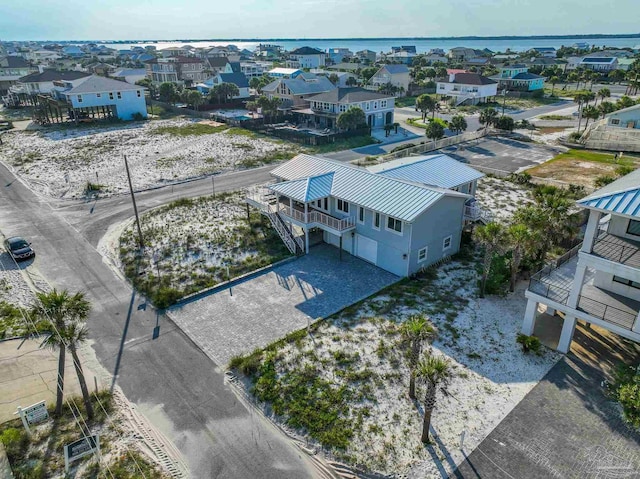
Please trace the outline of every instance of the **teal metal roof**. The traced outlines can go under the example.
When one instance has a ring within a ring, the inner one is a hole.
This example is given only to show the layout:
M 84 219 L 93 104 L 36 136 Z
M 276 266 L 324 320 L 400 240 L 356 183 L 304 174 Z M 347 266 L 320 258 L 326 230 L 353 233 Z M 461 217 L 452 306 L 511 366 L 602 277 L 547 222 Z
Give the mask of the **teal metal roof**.
M 476 170 L 444 154 L 404 158 L 372 166 L 368 170 L 383 176 L 446 188 L 453 188 L 479 179 L 485 175 Z
M 370 172 L 364 168 L 358 167 L 327 159 L 301 154 L 272 171 L 272 175 L 289 181 L 267 186 L 272 190 L 289 196 L 284 189 L 296 195 L 294 199 L 301 201 L 306 197 L 310 198 L 316 195 L 326 193 L 325 186 L 319 179 L 314 195 L 306 195 L 306 191 L 316 187 L 305 186 L 305 182 L 312 177 L 319 177 L 328 173 L 333 173 L 329 195 L 405 221 L 411 222 L 437 201 L 445 195 L 468 198 L 468 195 L 444 189 L 392 178 Z
M 302 179 L 283 182 L 268 186 L 271 190 L 289 197 L 297 201 L 308 202 L 323 198 L 331 195 L 334 172 Z
M 590 195 L 576 202 L 582 206 L 616 214 L 631 216 L 640 218 L 640 171 L 638 169 L 596 191 Z

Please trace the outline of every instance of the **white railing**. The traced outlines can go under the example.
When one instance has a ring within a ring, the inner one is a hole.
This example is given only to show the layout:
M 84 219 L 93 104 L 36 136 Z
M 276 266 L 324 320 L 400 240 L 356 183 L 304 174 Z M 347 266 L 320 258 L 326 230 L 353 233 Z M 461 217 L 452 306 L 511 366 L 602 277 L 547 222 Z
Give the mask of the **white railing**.
M 261 186 L 256 186 L 258 187 L 253 187 L 247 190 L 246 199 L 256 206 L 265 211 L 270 210 L 269 206 L 275 202 L 275 197 L 274 193 L 270 190 L 266 188 Z
M 493 216 L 491 212 L 480 207 L 476 206 L 465 206 L 464 210 L 464 214 L 465 218 L 474 221 L 482 221 L 488 223 L 492 221 Z
M 297 251 L 296 246 L 296 242 L 292 234 L 288 230 L 282 221 L 278 217 L 277 213 L 271 210 L 267 215 L 272 225 L 276 230 L 279 235 L 291 253 L 296 254 Z M 304 251 L 304 248 L 301 249 Z
M 312 210 L 307 213 L 285 205 L 280 204 L 277 211 L 297 221 L 306 225 L 315 223 L 329 227 L 335 230 L 342 231 L 351 228 L 355 226 L 355 217 L 342 218 L 342 219 L 334 217 L 316 210 Z
M 306 224 L 310 222 L 308 218 L 308 214 L 286 205 L 280 204 L 279 203 L 278 208 L 279 212 L 291 218 L 304 224 Z

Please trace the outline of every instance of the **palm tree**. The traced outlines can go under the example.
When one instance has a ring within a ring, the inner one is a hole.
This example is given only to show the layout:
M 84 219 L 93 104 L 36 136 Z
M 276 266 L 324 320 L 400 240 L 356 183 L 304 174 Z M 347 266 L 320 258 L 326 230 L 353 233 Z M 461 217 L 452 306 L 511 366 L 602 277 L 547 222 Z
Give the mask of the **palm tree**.
M 418 364 L 417 370 L 417 374 L 425 383 L 426 388 L 424 399 L 424 408 L 423 427 L 421 441 L 424 443 L 430 443 L 429 432 L 432 414 L 436 404 L 437 387 L 440 385 L 446 386 L 452 374 L 450 361 L 441 356 L 437 356 L 429 355 Z
M 602 101 L 600 105 L 598 105 L 598 109 L 601 114 L 603 119 L 607 114 L 614 112 L 615 110 L 616 112 L 616 106 L 612 102 L 606 101 Z
M 586 92 L 579 92 L 574 95 L 573 101 L 578 104 L 578 114 L 579 120 L 578 131 L 580 131 L 581 124 L 582 118 L 582 106 L 586 100 Z
M 85 298 L 83 293 L 78 293 L 71 295 L 65 290 L 58 292 L 55 288 L 50 293 L 37 293 L 37 303 L 33 309 L 33 313 L 38 319 L 52 322 L 54 330 L 46 342 L 50 347 L 59 349 L 58 371 L 55 415 L 61 415 L 63 403 L 64 379 L 66 348 L 63 333 L 67 324 L 85 322 L 90 310 L 90 304 Z
M 483 246 L 484 250 L 483 268 L 480 291 L 480 297 L 483 298 L 485 294 L 486 282 L 491 269 L 491 265 L 494 255 L 502 250 L 504 246 L 504 229 L 502 225 L 495 222 L 491 222 L 484 226 L 480 225 L 474 229 L 474 240 L 478 243 Z
M 418 111 L 421 111 L 422 115 L 422 120 L 424 121 L 426 117 L 428 111 L 431 111 L 435 102 L 435 101 L 430 95 L 424 94 L 417 97 L 416 102 L 416 107 Z
M 598 119 L 598 118 L 600 114 L 600 110 L 596 107 L 592 105 L 588 105 L 590 106 L 586 106 L 583 110 L 583 115 L 587 120 L 585 124 L 585 127 L 584 131 L 586 131 L 590 119 L 594 120 Z
M 508 243 L 512 253 L 510 268 L 510 291 L 514 293 L 517 274 L 526 251 L 537 249 L 540 241 L 537 232 L 531 230 L 525 225 L 521 223 L 516 223 L 509 226 L 507 230 Z
M 85 326 L 77 322 L 73 322 L 66 325 L 61 334 L 67 345 L 72 355 L 74 366 L 81 390 L 83 396 L 83 400 L 89 419 L 93 419 L 94 413 L 90 399 L 85 377 L 84 374 L 77 350 L 78 346 L 80 345 L 88 339 L 88 332 Z
M 549 81 L 552 85 L 552 89 L 551 96 L 554 96 L 554 92 L 555 86 L 559 81 L 559 77 L 555 75 L 554 75 L 549 78 Z
M 444 128 L 442 124 L 438 121 L 431 121 L 426 127 L 425 131 L 425 135 L 429 138 L 433 140 L 434 142 L 444 137 Z
M 597 96 L 601 98 L 601 103 L 603 102 L 605 98 L 609 98 L 611 95 L 611 93 L 609 89 L 607 88 L 602 88 L 597 92 Z
M 449 124 L 449 128 L 458 134 L 464 132 L 467 128 L 467 123 L 465 119 L 462 115 L 456 115 L 451 118 Z
M 432 340 L 436 336 L 437 330 L 430 320 L 420 313 L 419 315 L 413 315 L 403 324 L 401 329 L 403 337 L 409 345 L 408 355 L 409 361 L 410 378 L 409 387 L 409 397 L 415 400 L 415 385 L 416 371 L 422 351 L 423 342 Z
M 481 111 L 479 118 L 479 122 L 485 126 L 485 132 L 488 126 L 492 124 L 498 119 L 498 112 L 494 108 L 490 107 Z

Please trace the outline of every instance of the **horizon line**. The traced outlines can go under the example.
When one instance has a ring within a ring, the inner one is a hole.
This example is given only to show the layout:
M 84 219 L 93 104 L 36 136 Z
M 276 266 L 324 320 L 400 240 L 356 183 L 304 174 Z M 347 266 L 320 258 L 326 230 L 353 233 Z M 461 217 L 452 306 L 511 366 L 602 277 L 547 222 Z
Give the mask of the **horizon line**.
M 127 43 L 138 42 L 142 43 L 177 42 L 198 42 L 225 41 L 248 42 L 271 41 L 334 41 L 389 40 L 507 40 L 530 39 L 572 39 L 576 38 L 583 39 L 614 38 L 640 38 L 640 33 L 609 34 L 605 33 L 591 33 L 589 34 L 559 34 L 537 35 L 495 35 L 485 36 L 477 35 L 428 37 L 422 36 L 390 37 L 329 37 L 325 38 L 315 37 L 282 38 L 278 37 L 244 38 L 203 38 L 199 39 L 191 38 L 161 39 L 94 39 L 36 40 L 0 40 L 6 42 L 79 42 L 90 43 L 94 42 L 115 43 Z

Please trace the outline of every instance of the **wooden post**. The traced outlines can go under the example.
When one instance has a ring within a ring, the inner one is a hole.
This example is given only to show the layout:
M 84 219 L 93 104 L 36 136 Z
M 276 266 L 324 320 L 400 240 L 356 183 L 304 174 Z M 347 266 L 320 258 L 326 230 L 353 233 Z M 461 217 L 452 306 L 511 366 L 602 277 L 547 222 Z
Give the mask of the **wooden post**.
M 249 205 L 250 204 L 246 203 L 247 220 L 247 221 L 250 226 L 250 212 Z
M 339 258 L 341 262 L 342 260 L 342 251 L 343 239 L 342 235 L 340 235 L 339 244 Z

